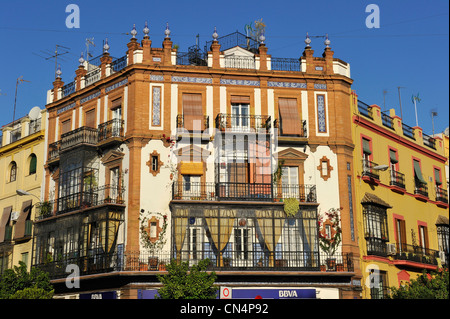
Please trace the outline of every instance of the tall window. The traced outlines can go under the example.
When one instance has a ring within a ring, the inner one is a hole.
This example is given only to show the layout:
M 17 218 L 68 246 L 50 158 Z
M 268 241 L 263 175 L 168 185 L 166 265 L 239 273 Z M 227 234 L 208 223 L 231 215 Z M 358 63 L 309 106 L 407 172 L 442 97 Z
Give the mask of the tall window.
M 29 175 L 34 174 L 36 173 L 37 165 L 37 158 L 35 154 L 31 154 L 30 156 L 29 169 Z
M 373 271 L 370 276 L 371 286 L 370 291 L 371 299 L 385 299 L 388 295 L 388 287 L 387 276 L 386 272 L 382 271 L 374 270 Z
M 299 190 L 298 167 L 296 166 L 289 167 L 285 166 L 286 167 L 282 167 L 282 188 L 283 198 L 287 198 L 292 197 L 297 198 L 299 194 Z
M 202 94 L 182 94 L 183 112 L 183 118 L 184 128 L 189 131 L 193 131 L 194 129 L 198 131 L 202 131 L 204 126 L 203 114 L 202 103 Z
M 237 104 L 232 104 L 232 127 L 234 130 L 239 129 L 237 130 L 242 130 L 244 131 L 249 128 L 249 104 L 235 103 Z
M 450 229 L 448 224 L 438 224 L 440 225 L 435 225 L 437 226 L 437 230 L 439 249 L 440 252 L 443 252 L 443 256 L 440 256 L 442 264 L 446 264 L 448 267 L 449 259 L 448 261 L 450 250 L 449 244 L 450 238 L 449 231 Z
M 422 249 L 422 253 L 424 254 L 428 254 L 428 234 L 427 227 L 424 225 L 419 225 L 419 237 L 420 245 Z
M 301 122 L 297 105 L 297 100 L 295 99 L 280 98 L 279 101 L 280 128 L 282 135 L 302 135 L 302 129 Z
M 16 181 L 17 171 L 17 166 L 16 162 L 12 161 L 14 162 L 11 162 L 10 167 L 10 176 L 9 181 L 12 182 Z
M 367 255 L 379 255 L 383 256 L 386 255 L 386 243 L 389 240 L 388 235 L 388 229 L 386 208 L 377 205 L 371 204 L 367 204 L 363 206 L 365 229 L 365 235 L 367 246 Z
M 397 239 L 396 237 L 397 245 L 397 249 L 399 252 L 406 251 L 406 230 L 405 221 L 401 219 L 395 219 L 395 223 L 397 234 Z

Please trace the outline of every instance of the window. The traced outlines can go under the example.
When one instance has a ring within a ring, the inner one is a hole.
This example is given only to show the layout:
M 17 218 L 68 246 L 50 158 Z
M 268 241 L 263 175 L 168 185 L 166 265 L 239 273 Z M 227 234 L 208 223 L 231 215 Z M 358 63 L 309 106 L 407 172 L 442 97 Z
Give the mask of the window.
M 281 135 L 303 135 L 299 113 L 297 106 L 297 99 L 292 99 L 280 98 L 278 102 L 279 102 L 280 127 Z
M 435 226 L 437 226 L 438 243 L 439 247 L 439 251 L 444 252 L 443 256 L 440 256 L 442 264 L 446 264 L 448 267 L 448 258 L 450 250 L 449 243 L 450 238 L 449 231 L 450 229 L 448 224 L 440 224 Z
M 371 299 L 384 299 L 388 297 L 388 290 L 387 275 L 385 271 L 380 271 L 377 269 L 372 269 L 370 275 L 369 274 L 370 282 L 370 291 Z
M 389 240 L 388 235 L 388 229 L 386 208 L 376 205 L 371 204 L 367 204 L 363 206 L 363 210 L 365 227 L 365 236 L 367 244 L 367 255 L 377 255 L 386 256 L 386 243 Z
M 249 128 L 249 104 L 244 104 L 240 103 L 238 104 L 232 104 L 232 128 L 236 130 L 237 129 L 245 130 Z
M 87 111 L 85 114 L 85 126 L 87 127 L 96 128 L 96 118 L 95 109 L 94 109 Z
M 249 258 L 249 229 L 243 227 L 241 228 L 235 228 L 234 231 L 234 236 L 235 254 L 235 258 L 238 260 L 242 259 L 244 260 L 248 260 Z
M 317 95 L 317 112 L 318 120 L 317 118 L 318 124 L 318 132 L 321 133 L 325 133 L 327 132 L 326 119 L 326 112 L 325 99 L 325 95 Z
M 184 180 L 183 189 L 184 187 L 183 192 L 185 194 L 190 194 L 200 196 L 200 176 L 188 175 L 183 175 L 183 182 Z
M 21 260 L 28 268 L 28 265 L 29 253 L 27 252 L 23 253 L 21 255 Z
M 395 219 L 396 232 L 396 236 L 397 248 L 398 252 L 402 252 L 407 250 L 406 243 L 406 232 L 405 221 L 402 219 Z
M 72 128 L 71 123 L 71 119 L 70 119 L 63 121 L 61 124 L 61 135 L 66 133 L 70 131 L 71 131 Z
M 202 105 L 202 94 L 182 94 L 183 112 L 183 118 L 184 128 L 189 131 L 193 131 L 194 129 L 197 131 L 202 131 L 204 126 L 203 114 Z
M 427 226 L 423 225 L 419 225 L 419 242 L 420 246 L 422 249 L 422 253 L 424 254 L 428 254 L 428 235 Z
M 296 166 L 285 166 L 283 167 L 282 168 L 282 179 L 281 177 L 282 185 L 282 190 L 283 198 L 295 197 L 296 198 L 298 197 L 299 191 L 298 167 Z
M 426 182 L 424 178 L 423 177 L 421 170 L 420 161 L 414 159 L 413 161 L 414 171 L 416 186 L 420 185 L 421 184 L 426 184 Z
M 12 161 L 14 162 L 11 162 L 10 167 L 10 175 L 9 182 L 13 182 L 16 181 L 17 171 L 17 166 L 16 162 Z
M 35 154 L 31 154 L 30 156 L 29 165 L 29 175 L 34 174 L 36 173 L 37 165 L 37 158 Z
M 438 168 L 434 168 L 434 172 L 435 182 L 436 187 L 440 187 L 442 185 L 441 176 L 441 170 Z
M 163 163 L 164 162 L 160 161 L 160 154 L 155 150 L 150 154 L 149 161 L 146 162 L 147 166 L 149 166 L 149 172 L 154 176 L 156 176 L 160 171 L 161 166 L 162 168 Z

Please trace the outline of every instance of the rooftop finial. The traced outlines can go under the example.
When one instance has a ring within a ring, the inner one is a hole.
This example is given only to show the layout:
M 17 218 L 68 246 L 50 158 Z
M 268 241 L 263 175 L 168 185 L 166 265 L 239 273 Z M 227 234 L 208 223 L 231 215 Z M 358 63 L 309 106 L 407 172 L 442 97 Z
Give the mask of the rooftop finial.
M 165 37 L 168 38 L 169 38 L 171 32 L 169 28 L 169 24 L 167 21 L 166 26 L 166 28 L 164 34 L 165 32 Z
M 103 51 L 104 53 L 108 53 L 108 51 L 110 47 L 108 43 L 108 38 L 106 38 L 105 41 L 103 48 Z
M 133 28 L 130 32 L 132 36 L 132 38 L 136 38 L 137 33 L 136 29 L 135 24 L 133 24 Z
M 56 76 L 57 78 L 61 78 L 61 75 L 62 73 L 60 64 L 58 64 L 58 67 L 56 71 Z
M 146 20 L 145 25 L 143 30 L 144 36 L 144 37 L 148 37 L 149 32 L 148 23 Z
M 80 60 L 78 60 L 80 64 L 80 66 L 83 65 L 83 64 L 85 60 L 84 59 L 84 55 L 82 51 L 79 59 Z
M 305 41 L 306 47 L 310 47 L 311 40 L 308 34 L 308 32 L 307 32 Z
M 265 39 L 264 30 L 259 37 L 259 40 L 261 44 L 264 44 Z
M 216 41 L 217 41 L 219 35 L 218 35 L 216 27 L 214 27 L 214 31 L 212 35 L 212 36 L 215 42 Z
M 324 44 L 326 45 L 326 49 L 327 47 L 328 49 L 331 42 L 328 37 L 328 34 L 326 34 L 326 41 L 325 39 Z

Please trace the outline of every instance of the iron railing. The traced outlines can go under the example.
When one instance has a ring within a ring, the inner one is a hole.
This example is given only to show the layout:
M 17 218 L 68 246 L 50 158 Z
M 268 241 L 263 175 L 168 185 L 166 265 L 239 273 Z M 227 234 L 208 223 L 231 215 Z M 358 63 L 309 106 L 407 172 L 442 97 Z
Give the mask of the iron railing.
M 415 183 L 414 194 L 423 196 L 428 197 L 428 187 L 426 183 L 422 183 L 416 180 L 415 179 Z
M 247 251 L 240 254 L 232 253 L 225 253 L 220 257 L 211 251 L 199 250 L 195 252 L 181 251 L 177 257 L 176 253 L 161 252 L 153 253 L 138 251 L 123 252 L 117 251 L 111 253 L 90 251 L 86 256 L 78 256 L 78 252 L 55 256 L 55 258 L 50 258 L 44 263 L 34 264 L 33 267 L 38 268 L 48 273 L 50 278 L 54 279 L 67 277 L 66 266 L 71 265 L 77 265 L 81 276 L 102 273 L 127 271 L 138 272 L 166 271 L 169 263 L 173 260 L 180 262 L 187 262 L 191 265 L 197 264 L 200 260 L 209 259 L 208 271 L 296 271 L 354 272 L 355 259 L 352 253 L 336 253 L 331 257 L 315 251 L 277 251 L 273 252 Z
M 405 189 L 405 179 L 404 174 L 401 173 L 391 169 L 390 172 L 390 185 L 392 186 L 396 186 Z
M 414 133 L 414 129 L 411 127 L 403 123 L 402 122 L 403 134 L 403 135 L 412 139 L 415 140 Z
M 439 251 L 419 246 L 412 246 L 414 245 L 396 243 L 396 252 L 394 256 L 395 260 L 405 260 L 418 262 L 427 264 L 436 265 L 438 264 L 436 258 L 439 258 Z
M 362 174 L 363 178 L 365 176 L 375 179 L 379 180 L 379 174 L 378 170 L 376 170 L 373 168 L 379 165 L 375 163 L 365 159 L 363 159 L 362 162 Z
M 222 131 L 243 132 L 254 132 L 263 129 L 269 130 L 271 127 L 271 116 L 265 115 L 239 115 L 231 114 L 219 113 L 216 118 L 215 122 L 216 128 Z
M 226 35 L 217 39 L 221 46 L 220 50 L 225 51 L 231 48 L 238 46 L 254 53 L 258 51 L 259 44 L 256 40 L 241 33 L 237 31 L 236 32 Z M 209 51 L 210 47 L 211 47 L 212 41 L 207 41 L 205 47 L 205 52 Z
M 80 127 L 80 128 L 70 131 L 61 135 L 60 146 L 60 151 L 63 151 L 72 147 L 78 146 L 81 144 L 85 144 L 96 145 L 98 141 L 98 133 L 97 129 L 89 127 Z
M 313 203 L 317 202 L 316 185 L 298 184 L 281 184 L 274 187 L 274 197 L 278 199 L 282 199 L 293 198 L 297 199 L 300 202 L 304 202 Z
M 448 203 L 448 195 L 447 190 L 443 189 L 442 187 L 436 186 L 436 201 L 439 201 L 444 203 Z
M 192 120 L 195 122 L 191 124 L 196 128 L 198 128 L 194 126 L 196 125 L 195 121 L 197 121 L 201 122 L 202 126 L 201 124 L 199 128 L 201 132 L 202 131 L 205 130 L 209 128 L 209 116 L 205 115 L 203 115 L 198 118 L 199 119 Z M 186 128 L 185 124 L 184 115 L 180 114 L 178 114 L 176 118 L 177 126 L 178 129 L 183 128 L 187 129 Z
M 394 129 L 393 118 L 389 116 L 386 114 L 382 113 L 381 116 L 382 120 L 382 124 L 387 127 L 391 129 Z
M 301 128 L 299 136 L 302 137 L 307 137 L 307 127 L 306 120 L 300 120 L 301 122 L 300 128 Z M 274 120 L 274 128 L 279 128 L 278 133 L 280 136 L 287 135 L 283 133 L 283 127 L 281 123 L 278 118 Z
M 428 135 L 424 134 L 422 134 L 423 136 L 423 144 L 433 149 L 436 149 L 436 140 L 432 137 Z
M 76 86 L 74 81 L 67 84 L 62 87 L 62 97 L 64 97 L 69 95 L 75 92 L 75 90 Z
M 361 101 L 358 101 L 358 110 L 360 114 L 368 118 L 373 119 L 373 116 L 372 107 L 371 107 L 367 104 Z
M 288 71 L 294 71 L 298 72 L 301 71 L 301 63 L 299 59 L 291 58 L 276 58 L 272 57 L 271 60 L 271 70 Z
M 124 120 L 117 119 L 113 119 L 111 120 L 106 122 L 99 125 L 98 128 L 98 142 L 111 138 L 116 137 L 124 137 Z
M 113 71 L 113 72 L 117 72 L 121 70 L 127 66 L 127 57 L 126 55 L 122 57 L 115 60 L 111 63 L 111 67 Z
M 10 135 L 10 143 L 13 143 L 18 140 L 21 139 L 21 127 L 18 127 L 18 128 L 11 130 Z

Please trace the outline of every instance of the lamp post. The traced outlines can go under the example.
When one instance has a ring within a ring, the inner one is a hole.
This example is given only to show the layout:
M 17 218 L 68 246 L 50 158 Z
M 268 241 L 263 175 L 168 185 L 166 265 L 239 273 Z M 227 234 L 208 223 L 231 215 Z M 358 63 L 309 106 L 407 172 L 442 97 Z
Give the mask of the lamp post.
M 25 196 L 29 195 L 34 196 L 40 201 L 40 198 L 37 196 L 33 194 L 23 190 L 19 189 L 16 190 L 17 195 L 21 196 Z

